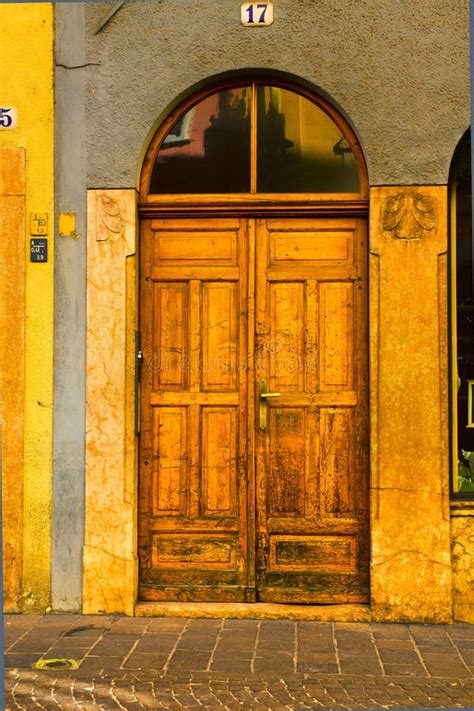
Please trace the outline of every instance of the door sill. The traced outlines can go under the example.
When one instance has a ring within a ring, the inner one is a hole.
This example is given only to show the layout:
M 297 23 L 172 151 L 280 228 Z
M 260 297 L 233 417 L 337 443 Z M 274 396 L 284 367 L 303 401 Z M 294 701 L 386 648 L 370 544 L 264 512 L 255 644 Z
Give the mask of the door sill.
M 306 620 L 330 622 L 369 622 L 371 618 L 370 606 L 361 604 L 305 605 L 270 603 L 266 602 L 254 603 L 236 603 L 216 602 L 212 603 L 196 602 L 138 602 L 135 607 L 135 617 L 223 618 L 246 619 L 277 619 Z

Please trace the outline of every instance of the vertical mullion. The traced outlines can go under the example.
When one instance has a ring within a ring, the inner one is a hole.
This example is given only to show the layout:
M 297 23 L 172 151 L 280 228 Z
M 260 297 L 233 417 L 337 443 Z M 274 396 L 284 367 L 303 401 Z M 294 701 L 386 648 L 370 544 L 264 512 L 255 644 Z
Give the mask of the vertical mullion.
M 251 100 L 250 105 L 251 109 L 250 122 L 250 193 L 257 193 L 257 95 L 256 97 L 257 87 L 254 81 L 251 86 Z

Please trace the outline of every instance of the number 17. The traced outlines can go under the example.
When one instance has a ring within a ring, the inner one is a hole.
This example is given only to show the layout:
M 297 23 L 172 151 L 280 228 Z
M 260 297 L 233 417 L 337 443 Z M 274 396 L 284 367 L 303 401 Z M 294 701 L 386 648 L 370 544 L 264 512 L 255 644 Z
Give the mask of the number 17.
M 254 24 L 255 20 L 254 19 L 254 9 L 261 11 L 259 17 L 258 15 L 257 23 L 264 24 L 266 19 L 266 15 L 268 8 L 268 3 L 257 3 L 259 4 L 252 3 L 245 11 L 248 15 L 248 20 L 249 24 Z

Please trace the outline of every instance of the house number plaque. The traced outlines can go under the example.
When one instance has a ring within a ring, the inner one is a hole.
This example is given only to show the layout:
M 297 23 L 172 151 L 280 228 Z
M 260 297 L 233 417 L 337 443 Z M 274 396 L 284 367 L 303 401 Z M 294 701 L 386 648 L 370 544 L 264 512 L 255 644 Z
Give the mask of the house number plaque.
M 272 2 L 244 2 L 241 6 L 241 24 L 245 26 L 267 26 L 272 24 L 274 19 L 273 4 Z

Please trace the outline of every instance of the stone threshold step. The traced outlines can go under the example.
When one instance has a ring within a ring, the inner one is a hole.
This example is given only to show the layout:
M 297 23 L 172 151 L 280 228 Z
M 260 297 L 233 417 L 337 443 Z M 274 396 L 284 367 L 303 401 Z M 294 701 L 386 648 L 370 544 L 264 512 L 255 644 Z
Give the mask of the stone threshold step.
M 304 620 L 330 622 L 371 622 L 371 613 L 369 605 L 357 604 L 309 605 L 266 603 L 233 603 L 217 602 L 213 603 L 193 602 L 138 602 L 135 608 L 135 617 L 175 617 L 198 618 L 263 619 Z

